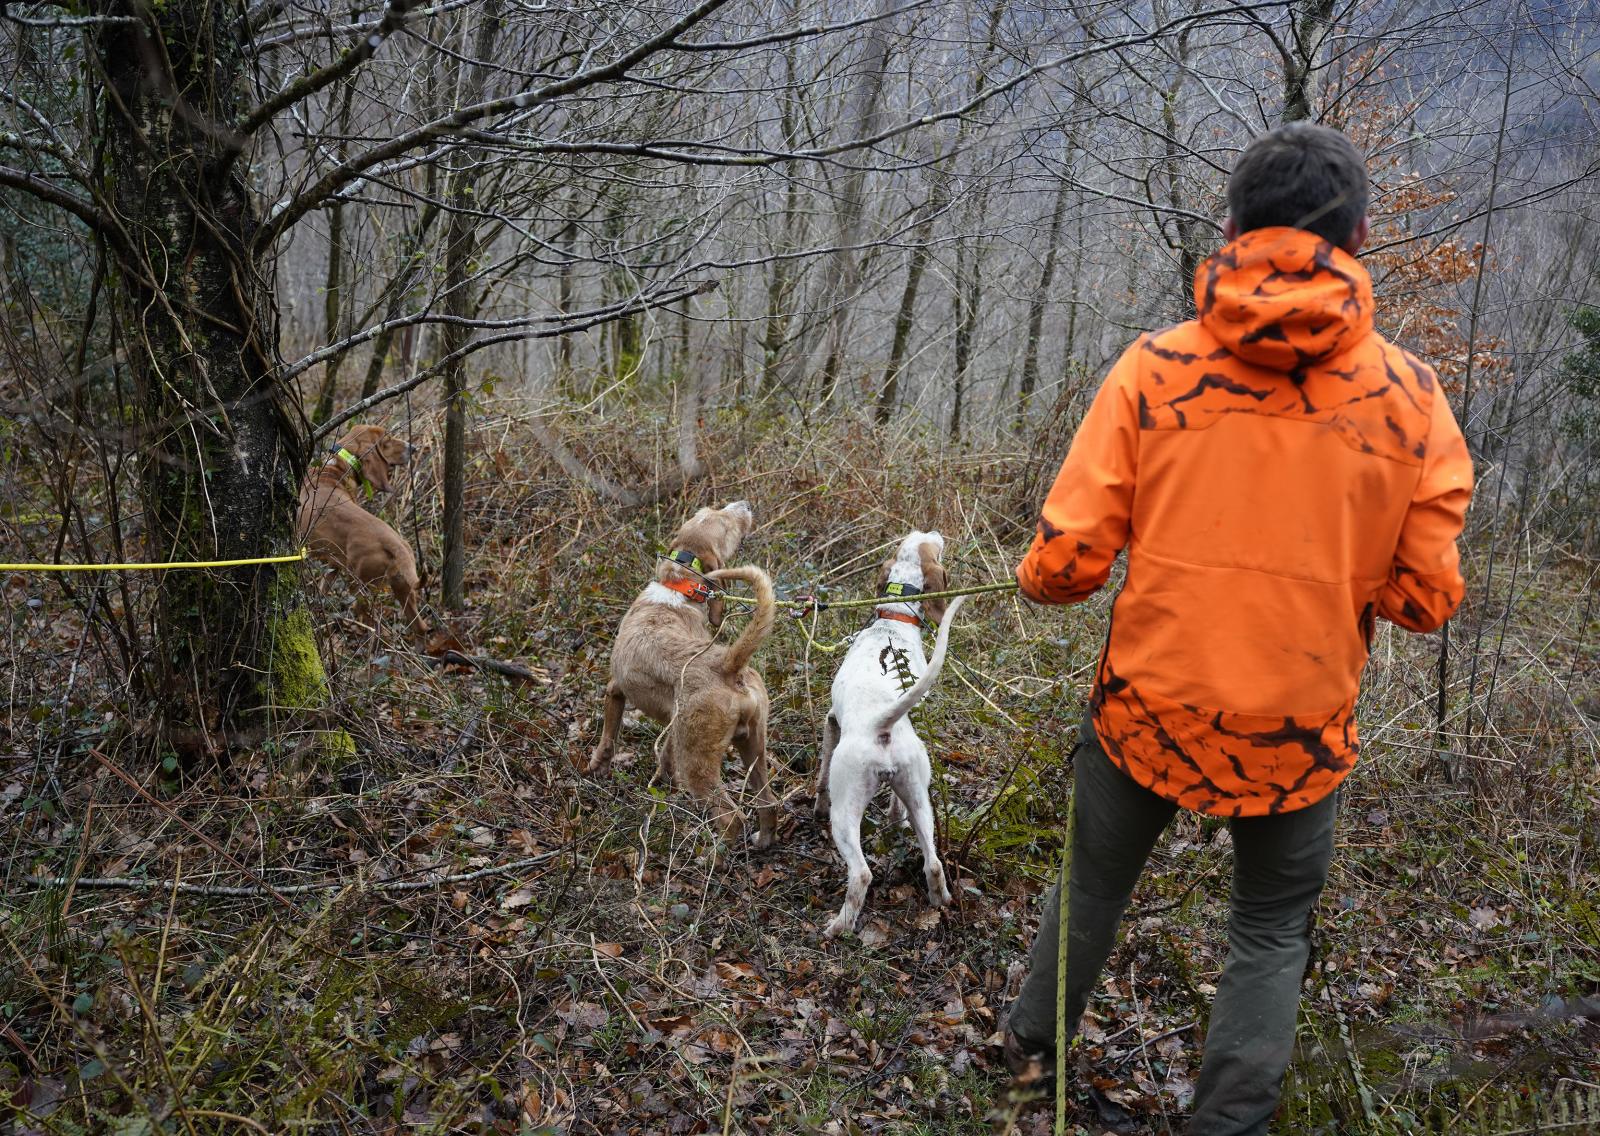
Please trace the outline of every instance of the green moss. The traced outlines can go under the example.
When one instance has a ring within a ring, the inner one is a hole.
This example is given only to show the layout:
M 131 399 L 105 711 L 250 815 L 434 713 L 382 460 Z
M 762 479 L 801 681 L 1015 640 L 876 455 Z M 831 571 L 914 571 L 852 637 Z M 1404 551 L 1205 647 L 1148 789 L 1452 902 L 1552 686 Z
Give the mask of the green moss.
M 316 709 L 327 705 L 331 697 L 331 690 L 317 647 L 309 612 L 305 606 L 281 606 L 271 621 L 270 704 L 297 710 Z M 356 755 L 355 742 L 345 730 L 337 728 L 323 732 L 320 748 L 324 756 L 332 758 L 348 758 Z M 293 581 L 293 573 L 283 573 L 286 580 Z
M 273 623 L 271 667 L 274 700 L 276 704 L 296 709 L 311 709 L 325 704 L 331 693 L 316 645 L 309 614 L 305 608 L 297 607 L 275 618 Z

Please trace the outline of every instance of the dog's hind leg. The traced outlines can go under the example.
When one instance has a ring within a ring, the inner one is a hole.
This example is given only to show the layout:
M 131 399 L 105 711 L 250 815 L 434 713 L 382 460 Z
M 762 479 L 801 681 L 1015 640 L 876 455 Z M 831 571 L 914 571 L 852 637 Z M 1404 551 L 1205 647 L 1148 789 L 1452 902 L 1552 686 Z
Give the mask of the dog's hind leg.
M 824 931 L 825 936 L 831 938 L 854 928 L 873 878 L 861 847 L 860 826 L 865 810 L 878 786 L 875 775 L 862 769 L 857 762 L 846 765 L 848 779 L 841 784 L 830 777 L 830 822 L 834 844 L 845 865 L 847 876 L 846 896 L 840 910 Z
M 723 784 L 722 773 L 723 758 L 734 739 L 736 720 L 723 709 L 704 701 L 679 708 L 678 714 L 668 727 L 674 778 L 678 786 L 710 806 L 710 819 L 730 846 L 735 845 L 745 829 L 745 818 L 742 810 Z
M 605 694 L 604 715 L 601 736 L 584 770 L 586 774 L 596 773 L 608 765 L 613 756 L 616 737 L 626 705 L 626 696 L 614 679 L 607 683 Z
M 814 817 L 819 822 L 829 814 L 830 806 L 829 781 L 832 756 L 840 737 L 840 728 L 836 719 L 830 710 L 825 720 L 819 754 L 819 765 L 814 807 Z
M 948 904 L 951 900 L 942 863 L 938 854 L 934 833 L 933 815 L 929 795 L 930 774 L 924 774 L 928 764 L 924 757 L 921 769 L 905 770 L 891 782 L 896 799 L 903 802 L 924 859 L 924 870 L 930 904 L 937 907 Z
M 765 714 L 761 713 L 756 721 L 748 724 L 735 738 L 735 744 L 744 760 L 756 798 L 757 833 L 752 846 L 758 850 L 770 847 L 775 841 L 777 802 L 771 786 L 770 769 L 767 755 Z
M 389 586 L 400 606 L 405 622 L 405 631 L 407 635 L 417 636 L 423 631 L 417 595 L 418 581 L 400 570 L 400 566 L 396 565 L 390 572 L 388 579 Z

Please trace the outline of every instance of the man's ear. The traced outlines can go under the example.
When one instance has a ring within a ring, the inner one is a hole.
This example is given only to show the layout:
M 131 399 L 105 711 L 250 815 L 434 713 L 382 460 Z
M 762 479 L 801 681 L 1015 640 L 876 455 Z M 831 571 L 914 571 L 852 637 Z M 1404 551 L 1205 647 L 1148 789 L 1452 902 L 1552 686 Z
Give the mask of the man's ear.
M 1236 222 L 1230 214 L 1225 219 L 1222 226 L 1222 234 L 1224 241 L 1230 243 L 1236 239 L 1239 235 L 1239 230 Z
M 1357 223 L 1350 236 L 1340 247 L 1349 254 L 1356 255 L 1366 242 L 1370 234 L 1370 218 L 1364 214 Z

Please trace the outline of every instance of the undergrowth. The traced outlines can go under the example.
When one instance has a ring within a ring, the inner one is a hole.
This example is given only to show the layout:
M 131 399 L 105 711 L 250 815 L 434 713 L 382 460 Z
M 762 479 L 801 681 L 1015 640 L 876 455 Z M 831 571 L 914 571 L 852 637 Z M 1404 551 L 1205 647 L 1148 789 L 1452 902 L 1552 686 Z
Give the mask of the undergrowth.
M 473 651 L 522 663 L 532 682 L 435 665 L 405 648 L 392 609 L 377 629 L 356 623 L 340 580 L 315 602 L 322 651 L 353 757 L 317 744 L 328 723 L 285 714 L 271 741 L 215 771 L 162 770 L 127 721 L 125 680 L 84 621 L 84 595 L 29 576 L 3 580 L 10 674 L 0 787 L 9 851 L 0 920 L 0 1091 L 16 1132 L 118 1132 L 959 1133 L 1047 1131 L 1048 1110 L 1009 1106 L 994 1037 L 1054 864 L 1071 783 L 1069 755 L 1109 609 L 1109 592 L 1067 612 L 984 596 L 963 607 L 944 679 L 917 716 L 938 770 L 935 807 L 956 906 L 928 909 L 915 844 L 872 809 L 864 840 L 877 878 L 858 935 L 830 944 L 819 936 L 844 887 L 828 835 L 810 817 L 817 734 L 835 661 L 785 620 L 756 658 L 770 688 L 780 843 L 768 853 L 718 848 L 695 804 L 648 787 L 655 727 L 629 720 L 611 773 L 590 781 L 575 770 L 595 740 L 610 634 L 681 517 L 698 505 L 749 498 L 759 522 L 742 556 L 768 568 L 782 593 L 863 594 L 884 551 L 912 526 L 943 531 L 953 585 L 1006 579 L 1024 547 L 1060 433 L 1034 445 L 976 449 L 835 420 L 800 430 L 733 416 L 707 419 L 707 477 L 645 509 L 619 511 L 556 469 L 512 403 L 483 407 L 471 460 L 468 607 L 449 622 Z M 1600 993 L 1600 790 L 1595 722 L 1579 711 L 1600 684 L 1600 628 L 1585 595 L 1594 566 L 1533 548 L 1539 571 L 1485 578 L 1493 532 L 1472 544 L 1473 597 L 1455 626 L 1445 729 L 1434 728 L 1439 638 L 1380 631 L 1362 702 L 1364 756 L 1341 794 L 1339 851 L 1322 904 L 1297 1056 L 1279 1118 L 1283 1132 L 1600 1131 L 1594 1004 Z M 1198 1069 L 1206 1009 L 1220 972 L 1230 856 L 1225 826 L 1186 814 L 1156 852 L 1085 1028 L 1083 1051 L 1096 1086 L 1145 1132 L 1179 1132 Z M 670 423 L 626 410 L 558 424 L 585 462 L 620 483 L 651 484 L 675 444 Z M 436 563 L 433 463 L 378 509 Z M 429 449 L 438 436 L 432 419 L 389 424 Z M 856 615 L 821 616 L 822 644 L 853 630 Z M 1100 1131 L 1078 1084 L 1073 1124 Z

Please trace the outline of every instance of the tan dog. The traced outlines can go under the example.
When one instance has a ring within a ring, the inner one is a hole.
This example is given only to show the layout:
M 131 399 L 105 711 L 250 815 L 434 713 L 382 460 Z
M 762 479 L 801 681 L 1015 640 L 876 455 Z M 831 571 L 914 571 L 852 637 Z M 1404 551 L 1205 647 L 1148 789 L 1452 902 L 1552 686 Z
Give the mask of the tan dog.
M 367 589 L 386 582 L 400 605 L 409 633 L 420 632 L 419 579 L 411 549 L 391 526 L 362 507 L 361 497 L 390 488 L 390 469 L 407 464 L 410 447 L 378 426 L 365 425 L 352 428 L 308 475 L 301 489 L 297 530 L 312 556 L 342 569 Z
M 774 626 L 774 592 L 767 574 L 755 566 L 723 568 L 753 526 L 753 513 L 747 502 L 736 501 L 720 509 L 702 508 L 675 534 L 671 556 L 660 561 L 655 582 L 648 584 L 621 621 L 612 655 L 610 680 L 606 688 L 603 731 L 585 771 L 593 774 L 610 764 L 623 711 L 630 703 L 667 728 L 658 744 L 657 781 L 671 780 L 703 801 L 716 801 L 715 821 L 731 844 L 744 829 L 744 815 L 722 784 L 722 759 L 730 746 L 736 746 L 747 765 L 757 800 L 758 833 L 753 846 L 767 848 L 775 838 L 776 802 L 770 786 L 766 750 L 768 695 L 760 675 L 746 664 Z M 744 580 L 756 593 L 757 605 L 746 628 L 731 645 L 716 644 L 711 636 L 720 619 L 720 605 L 703 581 Z

